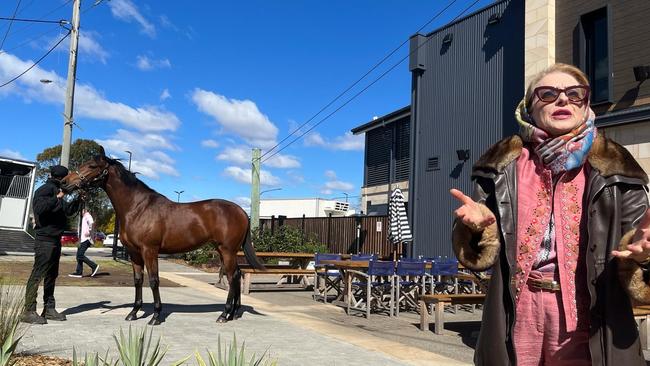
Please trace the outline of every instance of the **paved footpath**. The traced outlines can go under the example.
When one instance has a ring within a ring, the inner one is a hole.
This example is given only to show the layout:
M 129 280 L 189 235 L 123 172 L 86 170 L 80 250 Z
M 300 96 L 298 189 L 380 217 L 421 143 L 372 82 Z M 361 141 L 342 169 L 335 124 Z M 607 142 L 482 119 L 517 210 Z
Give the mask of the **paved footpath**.
M 224 324 L 214 322 L 222 310 L 227 292 L 212 286 L 217 276 L 162 260 L 160 267 L 160 275 L 185 287 L 161 287 L 161 295 L 164 305 L 165 323 L 153 328 L 153 336 L 162 336 L 162 343 L 169 346 L 163 366 L 191 354 L 196 350 L 206 356 L 206 349 L 216 351 L 219 335 L 222 342 L 230 343 L 234 334 L 240 343 L 245 340 L 247 355 L 268 353 L 282 365 L 468 365 L 473 351 L 454 335 L 444 336 L 434 345 L 432 332 L 420 332 L 414 325 L 416 317 L 393 319 L 379 314 L 369 320 L 345 314 L 341 308 L 312 301 L 306 291 L 274 292 L 254 292 L 249 296 L 241 296 L 245 311 L 240 319 Z M 130 325 L 142 330 L 150 318 L 152 297 L 149 288 L 143 288 L 145 306 L 140 319 L 131 323 L 123 320 L 130 310 L 134 294 L 132 287 L 61 287 L 56 288 L 57 308 L 69 316 L 66 322 L 52 322 L 43 326 L 30 326 L 20 344 L 18 351 L 67 357 L 71 358 L 73 346 L 80 352 L 98 352 L 103 355 L 109 347 L 114 358 L 118 355 L 112 335 L 122 329 L 127 331 Z M 0 260 L 24 260 L 28 258 L 5 257 Z M 74 260 L 70 254 L 66 252 L 62 260 Z M 101 256 L 106 252 L 96 251 L 92 256 Z M 187 364 L 197 364 L 192 358 Z

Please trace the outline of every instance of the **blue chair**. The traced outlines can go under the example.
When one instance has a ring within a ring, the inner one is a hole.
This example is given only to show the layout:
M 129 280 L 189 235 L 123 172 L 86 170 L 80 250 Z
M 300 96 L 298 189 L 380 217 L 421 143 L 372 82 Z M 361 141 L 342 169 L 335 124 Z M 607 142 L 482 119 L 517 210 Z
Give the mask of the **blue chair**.
M 426 272 L 425 268 L 426 264 L 424 260 L 417 259 L 398 260 L 395 279 L 396 297 L 396 304 L 395 308 L 396 316 L 399 316 L 400 308 L 403 304 L 405 309 L 410 308 L 419 309 L 418 302 L 418 296 L 422 294 L 425 288 Z
M 360 254 L 355 254 L 351 255 L 351 260 L 354 261 L 366 261 L 377 260 L 377 254 L 372 254 L 362 253 L 358 253 Z
M 393 317 L 393 306 L 394 302 L 393 291 L 394 274 L 395 274 L 394 262 L 390 261 L 383 261 L 371 260 L 367 272 L 355 270 L 348 270 L 347 282 L 348 293 L 347 310 L 348 316 L 351 310 L 358 310 L 365 311 L 366 318 L 368 319 L 372 310 L 381 311 L 388 311 L 389 316 Z M 353 276 L 358 280 L 352 281 Z
M 314 262 L 315 276 L 314 291 L 313 298 L 317 301 L 321 299 L 327 303 L 329 294 L 332 290 L 336 293 L 336 297 L 340 297 L 342 294 L 341 284 L 342 278 L 340 271 L 331 265 L 322 264 L 322 260 L 341 260 L 341 254 L 321 253 L 315 253 L 315 264 Z M 322 279 L 323 285 L 320 284 Z
M 433 293 L 458 293 L 458 282 L 456 276 L 458 273 L 458 261 L 455 259 L 441 258 L 432 262 L 430 274 L 435 279 L 435 283 L 432 287 Z

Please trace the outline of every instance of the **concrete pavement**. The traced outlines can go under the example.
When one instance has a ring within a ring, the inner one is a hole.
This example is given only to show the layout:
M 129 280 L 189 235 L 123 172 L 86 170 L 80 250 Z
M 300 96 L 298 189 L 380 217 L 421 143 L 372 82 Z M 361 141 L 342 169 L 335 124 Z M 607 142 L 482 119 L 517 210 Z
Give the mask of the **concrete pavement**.
M 166 322 L 152 329 L 154 336 L 162 336 L 162 343 L 170 346 L 163 365 L 183 358 L 197 350 L 205 356 L 205 349 L 216 350 L 218 337 L 228 344 L 235 333 L 239 342 L 246 341 L 247 355 L 268 353 L 282 365 L 467 365 L 471 362 L 479 315 L 461 311 L 458 315 L 449 314 L 448 332 L 441 336 L 417 330 L 417 315 L 404 314 L 397 319 L 378 314 L 369 320 L 356 316 L 347 316 L 341 308 L 312 301 L 308 291 L 252 292 L 250 296 L 241 296 L 245 311 L 239 320 L 219 325 L 215 321 L 223 308 L 227 293 L 211 285 L 216 281 L 216 274 L 210 274 L 162 260 L 160 266 L 160 275 L 186 287 L 160 288 Z M 69 319 L 64 322 L 52 322 L 43 326 L 29 326 L 18 350 L 71 358 L 73 345 L 80 352 L 105 352 L 110 348 L 112 356 L 117 357 L 117 352 L 112 336 L 121 329 L 128 331 L 129 324 L 141 330 L 150 318 L 152 297 L 148 287 L 143 289 L 145 306 L 140 319 L 134 322 L 123 321 L 131 307 L 134 294 L 132 287 L 56 287 L 57 309 L 66 313 Z M 98 249 L 89 252 L 93 258 L 110 256 L 110 250 Z M 64 250 L 63 260 L 74 260 L 74 248 Z M 29 260 L 29 257 L 1 257 L 0 260 Z

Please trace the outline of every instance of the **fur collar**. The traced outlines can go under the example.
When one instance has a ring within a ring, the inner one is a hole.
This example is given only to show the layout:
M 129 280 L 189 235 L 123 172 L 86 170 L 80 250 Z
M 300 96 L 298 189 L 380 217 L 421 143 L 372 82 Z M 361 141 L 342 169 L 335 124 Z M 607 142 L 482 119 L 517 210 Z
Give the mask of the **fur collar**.
M 588 162 L 592 167 L 600 172 L 602 176 L 607 177 L 619 175 L 642 180 L 644 184 L 648 184 L 648 176 L 627 149 L 599 133 L 592 146 L 587 158 Z M 473 170 L 484 170 L 498 172 L 502 172 L 510 163 L 518 158 L 523 147 L 523 140 L 517 135 L 513 135 L 498 142 L 489 148 L 479 159 L 474 165 Z

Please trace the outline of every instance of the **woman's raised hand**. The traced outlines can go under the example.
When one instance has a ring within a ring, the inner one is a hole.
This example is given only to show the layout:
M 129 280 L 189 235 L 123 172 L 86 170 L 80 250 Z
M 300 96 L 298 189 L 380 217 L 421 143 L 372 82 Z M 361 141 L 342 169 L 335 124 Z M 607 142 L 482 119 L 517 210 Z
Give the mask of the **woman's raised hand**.
M 627 250 L 617 251 L 616 250 L 612 251 L 612 255 L 616 257 L 631 259 L 639 263 L 647 261 L 650 257 L 650 209 L 648 209 L 641 220 L 632 238 L 631 243 L 627 246 Z
M 455 216 L 471 229 L 475 231 L 479 232 L 496 221 L 494 214 L 486 207 L 476 202 L 459 190 L 455 189 L 450 190 L 451 195 L 461 202 L 462 206 L 454 211 Z

